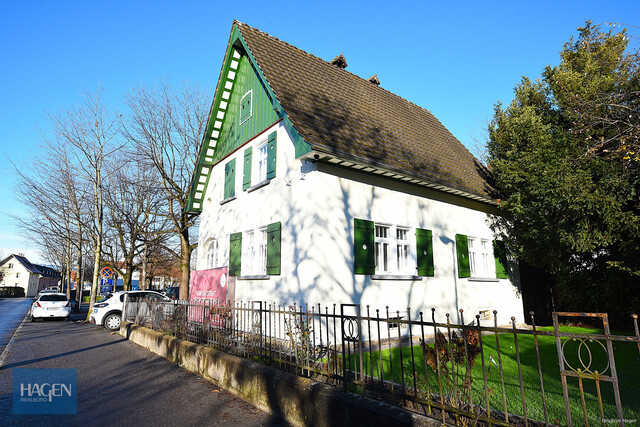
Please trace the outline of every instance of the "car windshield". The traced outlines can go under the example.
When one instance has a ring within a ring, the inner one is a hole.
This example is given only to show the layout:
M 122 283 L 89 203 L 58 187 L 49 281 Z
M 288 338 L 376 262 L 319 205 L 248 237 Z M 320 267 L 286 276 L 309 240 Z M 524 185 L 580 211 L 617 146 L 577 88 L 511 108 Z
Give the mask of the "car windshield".
M 59 295 L 54 294 L 50 295 L 42 295 L 39 300 L 42 301 L 67 301 L 67 299 L 66 295 Z

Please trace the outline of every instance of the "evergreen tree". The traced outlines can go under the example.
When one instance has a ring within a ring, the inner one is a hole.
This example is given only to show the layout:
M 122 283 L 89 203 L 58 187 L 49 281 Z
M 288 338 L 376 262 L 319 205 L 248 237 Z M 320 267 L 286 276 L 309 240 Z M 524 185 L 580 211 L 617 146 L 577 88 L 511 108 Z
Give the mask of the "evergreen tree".
M 600 26 L 587 22 L 576 39 L 572 38 L 562 48 L 560 66 L 546 67 L 540 79 L 534 82 L 524 77 L 515 90 L 515 100 L 507 107 L 497 104 L 489 129 L 488 164 L 494 175 L 504 217 L 494 219 L 494 228 L 502 234 L 512 250 L 523 260 L 555 275 L 563 308 L 578 311 L 608 312 L 618 320 L 640 309 L 640 199 L 639 194 L 640 162 L 640 78 L 638 53 L 628 51 L 629 39 L 626 31 L 601 31 Z

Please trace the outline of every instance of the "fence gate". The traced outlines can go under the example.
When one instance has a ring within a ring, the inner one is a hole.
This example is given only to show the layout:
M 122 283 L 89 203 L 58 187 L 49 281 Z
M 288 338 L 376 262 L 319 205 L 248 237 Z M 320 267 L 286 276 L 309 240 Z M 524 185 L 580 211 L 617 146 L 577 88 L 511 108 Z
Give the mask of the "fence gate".
M 607 313 L 589 313 L 553 312 L 553 318 L 554 330 L 556 341 L 567 421 L 569 427 L 573 426 L 571 411 L 567 377 L 573 377 L 578 379 L 584 424 L 588 426 L 587 405 L 585 399 L 583 380 L 594 380 L 596 389 L 601 420 L 604 426 L 605 419 L 604 417 L 603 400 L 600 385 L 602 381 L 612 383 L 619 424 L 624 426 L 624 421 L 617 374 L 608 317 Z M 601 319 L 604 335 L 565 333 L 559 331 L 558 317 Z M 577 344 L 577 359 L 567 359 L 567 343 L 573 343 Z M 606 363 L 602 366 L 594 366 L 594 355 L 603 351 L 606 356 Z
M 364 387 L 363 366 L 361 318 L 360 309 L 360 305 L 356 304 L 341 304 L 340 309 L 342 348 L 342 360 L 344 387 L 346 388 L 352 377 L 358 378 L 362 387 Z M 345 309 L 350 308 L 355 309 L 355 315 L 345 314 Z

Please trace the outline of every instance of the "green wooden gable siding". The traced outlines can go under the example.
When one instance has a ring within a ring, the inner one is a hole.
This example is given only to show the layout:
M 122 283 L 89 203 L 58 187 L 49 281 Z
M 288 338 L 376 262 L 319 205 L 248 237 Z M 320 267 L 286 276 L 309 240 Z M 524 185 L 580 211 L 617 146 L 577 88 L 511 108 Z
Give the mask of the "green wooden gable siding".
M 275 111 L 271 100 L 247 57 L 242 55 L 239 61 L 237 73 L 222 126 L 217 147 L 214 155 L 213 162 L 217 162 L 259 133 L 265 130 L 269 126 L 276 122 L 279 118 Z M 240 125 L 240 105 L 242 98 L 249 90 L 253 90 L 252 97 L 251 116 Z
M 195 170 L 188 199 L 184 211 L 199 214 L 202 210 L 202 203 L 209 181 L 209 168 L 252 137 L 279 120 L 283 121 L 293 139 L 296 158 L 310 152 L 310 146 L 301 136 L 276 98 L 275 94 L 262 73 L 256 65 L 256 61 L 241 34 L 236 23 L 233 25 L 220 76 Z M 252 117 L 245 123 L 239 126 L 239 103 L 249 88 L 253 88 L 252 99 Z M 228 91 L 226 85 L 232 80 L 233 85 L 229 99 L 222 95 Z M 224 113 L 223 126 L 215 126 L 220 121 L 218 115 Z M 238 61 L 237 68 L 231 65 Z

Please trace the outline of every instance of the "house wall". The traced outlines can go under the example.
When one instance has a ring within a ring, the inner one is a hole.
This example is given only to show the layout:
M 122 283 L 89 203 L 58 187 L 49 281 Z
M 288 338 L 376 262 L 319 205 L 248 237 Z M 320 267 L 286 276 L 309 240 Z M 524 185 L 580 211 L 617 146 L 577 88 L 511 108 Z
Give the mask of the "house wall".
M 7 286 L 11 287 L 15 286 L 23 288 L 27 297 L 36 296 L 38 289 L 38 283 L 39 275 L 30 272 L 18 261 L 12 257 L 1 267 L 4 273 L 4 279 L 1 286 Z M 11 264 L 12 268 L 9 268 L 9 264 Z
M 385 307 L 405 317 L 407 307 L 411 307 L 414 319 L 421 310 L 430 321 L 432 307 L 436 309 L 436 321 L 446 321 L 445 313 L 451 313 L 454 321 L 458 320 L 459 309 L 465 309 L 465 322 L 469 323 L 480 310 L 499 310 L 499 324 L 508 323 L 511 316 L 515 316 L 518 323 L 524 321 L 517 268 L 513 271 L 510 279 L 475 280 L 457 278 L 455 235 L 460 234 L 484 238 L 493 238 L 488 222 L 492 207 L 444 193 L 412 186 L 382 177 L 346 169 L 296 160 L 292 140 L 283 125 L 278 123 L 213 167 L 201 217 L 199 242 L 198 269 L 206 269 L 206 247 L 212 237 L 218 240 L 218 266 L 229 265 L 229 234 L 281 221 L 282 225 L 281 258 L 281 274 L 265 280 L 235 279 L 235 295 L 237 300 L 331 305 L 335 303 L 354 303 L 380 310 L 383 316 Z M 412 280 L 379 280 L 353 273 L 353 233 L 354 218 L 432 230 L 435 276 Z M 242 169 L 238 166 L 236 174 L 236 199 L 222 205 L 225 163 L 235 156 L 237 165 L 241 165 L 244 147 L 251 145 L 256 147 L 273 129 L 277 130 L 277 176 L 266 186 L 249 193 L 242 190 Z M 486 322 L 494 323 L 493 314 Z

